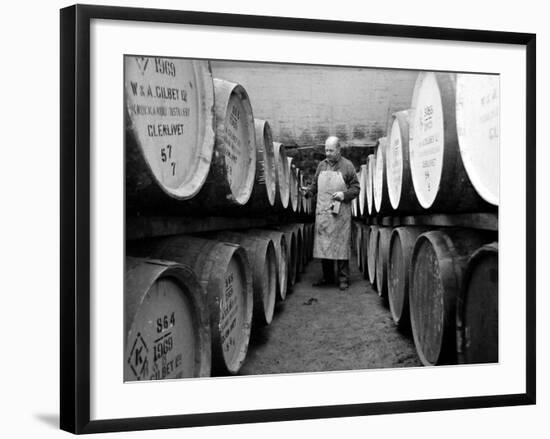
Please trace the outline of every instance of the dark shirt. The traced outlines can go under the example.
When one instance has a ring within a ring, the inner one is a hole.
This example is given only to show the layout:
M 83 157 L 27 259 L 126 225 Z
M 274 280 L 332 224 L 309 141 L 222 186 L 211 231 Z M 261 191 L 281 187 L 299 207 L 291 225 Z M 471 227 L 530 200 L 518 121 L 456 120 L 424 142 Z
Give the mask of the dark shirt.
M 316 195 L 318 190 L 317 185 L 319 174 L 323 171 L 329 170 L 332 171 L 340 172 L 347 187 L 347 191 L 343 191 L 344 197 L 344 202 L 349 202 L 359 195 L 360 187 L 354 167 L 351 161 L 341 156 L 338 161 L 332 164 L 326 159 L 322 160 L 319 164 L 317 168 L 313 183 L 308 187 L 308 192 L 312 195 Z

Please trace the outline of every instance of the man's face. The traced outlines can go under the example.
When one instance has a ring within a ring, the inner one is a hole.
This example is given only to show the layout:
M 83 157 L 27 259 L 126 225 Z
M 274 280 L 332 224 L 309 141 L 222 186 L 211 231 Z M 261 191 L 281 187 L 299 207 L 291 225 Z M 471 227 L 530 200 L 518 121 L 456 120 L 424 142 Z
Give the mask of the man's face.
M 328 142 L 325 146 L 325 154 L 328 161 L 332 163 L 336 162 L 339 158 L 340 150 L 334 143 L 330 142 Z

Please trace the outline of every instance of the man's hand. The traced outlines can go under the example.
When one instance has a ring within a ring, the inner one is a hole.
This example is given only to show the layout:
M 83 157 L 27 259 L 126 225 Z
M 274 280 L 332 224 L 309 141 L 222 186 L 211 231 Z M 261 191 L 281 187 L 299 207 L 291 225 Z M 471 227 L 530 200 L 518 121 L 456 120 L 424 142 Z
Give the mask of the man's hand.
M 344 200 L 344 196 L 343 192 L 339 191 L 340 192 L 335 192 L 332 196 L 332 198 L 333 200 L 342 201 Z

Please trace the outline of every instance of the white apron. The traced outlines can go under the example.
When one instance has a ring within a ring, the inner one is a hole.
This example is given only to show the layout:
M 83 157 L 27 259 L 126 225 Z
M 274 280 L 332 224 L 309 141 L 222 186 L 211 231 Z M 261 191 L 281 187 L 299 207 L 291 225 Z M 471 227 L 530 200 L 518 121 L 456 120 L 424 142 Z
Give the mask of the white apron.
M 351 234 L 351 207 L 350 203 L 341 203 L 339 214 L 334 214 L 331 212 L 332 198 L 333 193 L 340 191 L 345 192 L 347 188 L 341 173 L 336 171 L 323 171 L 319 174 L 317 187 L 318 186 L 313 257 L 317 258 L 337 260 L 350 260 Z

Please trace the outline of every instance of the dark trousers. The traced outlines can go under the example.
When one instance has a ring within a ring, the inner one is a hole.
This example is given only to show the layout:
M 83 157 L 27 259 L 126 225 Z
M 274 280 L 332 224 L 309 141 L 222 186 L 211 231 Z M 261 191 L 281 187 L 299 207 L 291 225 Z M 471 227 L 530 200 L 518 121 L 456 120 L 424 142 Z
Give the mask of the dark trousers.
M 339 283 L 344 283 L 349 284 L 349 260 L 341 260 L 321 259 L 323 273 L 323 277 L 327 282 L 334 283 L 337 279 Z M 335 273 L 335 265 L 336 267 L 336 276 Z

